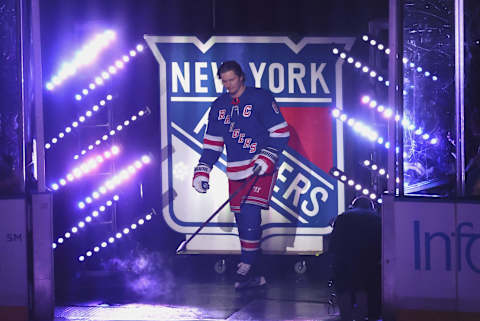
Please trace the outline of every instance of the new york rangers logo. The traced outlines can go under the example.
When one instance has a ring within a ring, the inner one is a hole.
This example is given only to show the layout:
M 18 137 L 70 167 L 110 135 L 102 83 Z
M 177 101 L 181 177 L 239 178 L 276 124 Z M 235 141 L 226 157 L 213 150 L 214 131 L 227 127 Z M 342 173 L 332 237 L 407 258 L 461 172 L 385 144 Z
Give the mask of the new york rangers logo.
M 278 161 L 279 168 L 277 181 L 273 189 L 270 210 L 263 216 L 263 248 L 267 250 L 284 251 L 322 251 L 321 236 L 330 232 L 329 222 L 343 209 L 343 187 L 326 174 L 332 166 L 343 166 L 343 144 L 341 130 L 329 115 L 332 106 L 341 107 L 341 62 L 330 52 L 333 47 L 344 46 L 348 49 L 354 42 L 349 38 L 305 38 L 297 44 L 284 37 L 213 37 L 203 44 L 196 37 L 175 37 L 145 36 L 146 40 L 159 64 L 160 86 L 161 148 L 169 151 L 162 164 L 162 192 L 170 191 L 169 205 L 164 207 L 164 217 L 171 228 L 186 234 L 191 233 L 228 198 L 225 153 L 210 172 L 210 189 L 207 194 L 201 195 L 195 192 L 191 186 L 192 171 L 197 162 L 202 149 L 210 104 L 224 91 L 223 85 L 216 75 L 222 61 L 235 60 L 241 64 L 244 70 L 247 85 L 269 89 L 273 94 L 277 103 L 271 104 L 275 113 L 282 113 L 289 127 L 290 135 L 289 146 Z M 202 231 L 206 235 L 190 243 L 190 249 L 201 250 L 220 250 L 239 251 L 234 219 L 228 206 Z M 222 121 L 226 126 L 230 126 L 232 137 L 251 151 L 255 152 L 257 143 L 244 135 L 231 118 L 231 112 L 243 118 L 255 113 L 255 106 L 249 105 L 238 107 L 236 111 L 229 105 L 213 116 L 214 121 Z M 277 135 L 283 134 L 273 127 L 271 133 Z

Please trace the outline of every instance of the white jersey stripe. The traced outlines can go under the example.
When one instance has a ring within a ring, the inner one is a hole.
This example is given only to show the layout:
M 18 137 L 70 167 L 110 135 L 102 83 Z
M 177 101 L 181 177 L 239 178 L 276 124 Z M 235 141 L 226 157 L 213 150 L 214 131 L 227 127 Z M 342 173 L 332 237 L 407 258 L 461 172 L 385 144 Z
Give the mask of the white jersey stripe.
M 204 134 L 204 139 L 208 139 L 208 140 L 220 142 L 224 142 L 223 137 L 221 136 L 215 136 L 207 134 Z
M 290 136 L 290 133 L 289 132 L 279 133 L 272 132 L 269 136 L 273 138 L 277 138 L 288 137 Z
M 253 173 L 253 167 L 254 166 L 250 167 L 249 168 L 242 171 L 234 172 L 228 172 L 227 170 L 227 177 L 232 180 L 241 180 L 246 178 L 252 175 Z
M 208 149 L 213 150 L 218 152 L 222 152 L 223 150 L 223 144 L 222 146 L 218 146 L 204 143 L 203 145 L 203 149 Z
M 251 161 L 250 159 L 246 159 L 248 160 L 238 161 L 228 162 L 228 166 L 229 168 L 234 167 L 248 165 Z
M 285 128 L 289 126 L 288 125 L 285 121 L 279 124 L 275 125 L 268 129 L 269 132 L 271 133 L 279 129 Z
M 253 244 L 258 243 L 261 241 L 259 240 L 249 240 L 241 238 L 240 237 L 240 241 L 247 243 Z

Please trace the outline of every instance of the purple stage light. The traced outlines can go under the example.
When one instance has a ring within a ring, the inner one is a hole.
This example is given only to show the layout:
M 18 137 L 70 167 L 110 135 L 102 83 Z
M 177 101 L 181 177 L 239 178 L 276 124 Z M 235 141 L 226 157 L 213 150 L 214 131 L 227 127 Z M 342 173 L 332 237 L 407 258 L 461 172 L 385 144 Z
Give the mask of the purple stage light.
M 78 154 L 74 155 L 73 159 L 76 160 L 80 159 L 81 156 L 86 155 L 90 151 L 94 149 L 101 144 L 109 139 L 109 137 L 114 136 L 117 132 L 114 128 L 107 133 L 105 133 L 98 139 L 96 139 L 94 143 L 89 145 Z M 120 131 L 124 126 L 127 127 L 137 120 L 145 115 L 149 115 L 151 114 L 150 110 L 147 106 L 146 108 L 141 110 L 134 114 L 128 119 L 122 122 L 123 126 L 122 125 L 116 125 L 118 131 L 118 126 L 121 126 Z M 105 155 L 104 153 L 105 158 L 109 158 L 112 154 Z
M 368 95 L 363 95 L 360 100 L 363 105 L 368 105 L 372 109 L 376 108 L 376 111 L 383 115 L 384 118 L 389 118 L 392 116 L 393 112 L 391 108 L 387 108 L 382 105 L 377 105 L 379 104 Z M 423 134 L 423 128 L 418 128 L 407 119 L 403 118 L 396 114 L 395 120 L 401 123 L 402 127 L 413 132 L 416 135 L 422 138 L 423 140 L 428 141 L 431 136 L 428 134 Z M 434 138 L 429 141 L 430 144 L 434 145 L 438 143 L 438 139 Z
M 98 245 L 93 246 L 92 250 L 87 250 L 84 255 L 79 256 L 78 259 L 80 261 L 84 261 L 86 257 L 91 257 L 93 254 L 101 252 L 101 250 L 107 248 L 109 244 L 113 244 L 116 240 L 118 241 L 123 238 L 123 236 L 128 234 L 134 230 L 137 230 L 137 225 L 134 223 L 130 225 L 130 228 L 126 227 L 122 229 L 122 232 L 117 232 L 112 236 L 108 237 L 106 241 L 103 241 Z M 157 214 L 156 212 L 152 207 L 152 211 L 144 216 L 145 217 L 138 219 L 141 220 L 143 225 L 147 221 L 151 221 L 152 217 Z
M 104 162 L 104 160 L 110 158 L 113 154 L 113 156 L 117 156 L 120 152 L 119 146 L 112 146 L 109 151 L 104 152 L 103 156 L 101 155 L 94 156 L 83 162 L 79 166 L 75 167 L 72 171 L 66 174 L 64 178 L 59 179 L 58 183 L 53 183 L 50 187 L 54 190 L 58 190 L 60 186 L 65 186 L 68 182 L 72 182 L 84 176 L 82 175 L 89 173 L 97 168 L 100 164 Z M 106 156 L 108 152 L 108 157 Z
M 343 183 L 347 182 L 347 186 L 354 189 L 359 192 L 373 200 L 377 200 L 378 203 L 381 203 L 379 197 L 375 193 L 370 191 L 369 189 L 364 187 L 360 184 L 359 183 L 355 183 L 355 179 L 349 178 L 347 174 L 335 167 L 330 170 L 330 174 L 336 179 Z
M 363 166 L 373 172 L 381 176 L 384 176 L 388 178 L 388 175 L 384 175 L 386 174 L 386 170 L 380 166 L 374 163 L 373 163 L 369 160 L 364 160 L 362 163 Z
M 121 58 L 117 59 L 110 65 L 105 70 L 101 71 L 99 75 L 95 76 L 88 86 L 90 91 L 85 88 L 81 92 L 75 95 L 75 99 L 80 100 L 82 99 L 99 86 L 104 85 L 105 81 L 109 79 L 113 76 L 117 74 L 118 69 L 123 69 L 126 63 L 130 62 L 130 59 L 137 56 L 137 53 L 143 52 L 145 46 L 139 44 L 133 49 L 128 51 L 128 55 L 122 55 Z
M 141 164 L 148 164 L 151 162 L 151 158 L 147 155 L 143 155 L 140 159 L 127 166 L 121 170 L 115 175 L 107 180 L 96 190 L 92 192 L 91 196 L 85 197 L 84 202 L 89 203 L 93 202 L 92 196 L 95 200 L 96 199 L 94 195 L 98 195 L 103 194 L 102 191 L 109 190 L 114 190 L 118 186 L 122 184 L 130 178 L 130 177 L 136 173 L 129 174 L 128 169 L 129 167 L 137 164 L 138 161 Z
M 353 130 L 361 135 L 361 136 L 366 138 L 373 142 L 376 142 L 388 148 L 389 143 L 384 143 L 383 137 L 380 137 L 379 134 L 368 126 L 359 121 L 358 121 L 353 118 L 349 118 L 346 114 L 341 112 L 340 110 L 336 108 L 332 110 L 332 116 L 346 123 L 353 128 Z
M 332 53 L 336 55 L 339 54 L 340 58 L 345 60 L 351 64 L 354 63 L 355 68 L 360 69 L 360 67 L 363 73 L 368 73 L 368 74 L 372 79 L 376 79 L 378 82 L 382 83 L 386 86 L 388 86 L 388 81 L 383 82 L 384 78 L 383 76 L 379 76 L 378 72 L 374 70 L 358 60 L 351 56 L 349 56 L 344 52 L 340 52 L 337 47 L 332 50 Z
M 59 138 L 55 137 L 51 139 L 51 141 L 46 143 L 45 145 L 45 149 L 49 150 L 53 145 L 53 144 L 57 143 L 58 139 L 61 139 L 65 137 L 65 135 L 62 131 L 57 135 L 58 137 Z M 81 115 L 80 117 L 79 115 L 78 121 L 73 121 L 71 125 L 71 126 L 75 128 L 79 126 L 79 122 L 81 123 L 85 121 L 86 120 L 85 116 Z M 106 101 L 111 101 L 114 97 L 110 94 L 109 94 L 105 96 L 105 99 L 100 100 L 99 104 L 103 107 L 106 103 Z M 87 110 L 86 113 L 87 117 L 89 117 L 94 113 L 92 112 L 97 112 L 99 109 L 98 105 L 94 105 L 91 110 Z M 71 132 L 71 128 L 72 127 L 68 126 L 65 129 L 65 133 L 69 133 Z
M 47 90 L 52 90 L 59 86 L 68 78 L 75 75 L 79 69 L 90 64 L 94 61 L 101 51 L 105 49 L 116 37 L 115 31 L 107 30 L 102 33 L 96 35 L 93 39 L 83 46 L 81 50 L 77 51 L 73 60 L 63 63 L 61 68 L 51 79 L 46 85 Z
M 90 223 L 92 220 L 91 216 L 86 216 L 85 218 L 77 223 L 77 225 L 70 228 L 70 231 L 75 234 L 79 232 L 78 228 L 83 229 L 86 225 L 86 223 Z M 61 237 L 57 238 L 57 243 L 52 243 L 52 248 L 55 249 L 58 247 L 58 244 L 63 244 L 65 240 Z M 65 238 L 68 239 L 73 236 L 70 232 L 66 232 L 64 235 Z M 94 217 L 98 217 L 98 210 L 93 210 L 91 214 Z M 117 200 L 119 199 L 118 195 L 116 195 L 111 199 Z M 106 204 L 110 203 L 111 206 L 112 204 L 112 200 L 110 200 L 106 202 Z

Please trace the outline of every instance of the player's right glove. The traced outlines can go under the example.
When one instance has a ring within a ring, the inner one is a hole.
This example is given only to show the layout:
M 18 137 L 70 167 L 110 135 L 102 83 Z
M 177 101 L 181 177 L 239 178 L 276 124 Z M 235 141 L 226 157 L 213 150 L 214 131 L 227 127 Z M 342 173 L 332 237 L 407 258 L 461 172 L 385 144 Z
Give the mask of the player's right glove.
M 211 169 L 208 165 L 203 163 L 199 163 L 194 169 L 194 172 L 192 185 L 198 193 L 206 193 L 209 188 L 209 174 L 211 170 Z

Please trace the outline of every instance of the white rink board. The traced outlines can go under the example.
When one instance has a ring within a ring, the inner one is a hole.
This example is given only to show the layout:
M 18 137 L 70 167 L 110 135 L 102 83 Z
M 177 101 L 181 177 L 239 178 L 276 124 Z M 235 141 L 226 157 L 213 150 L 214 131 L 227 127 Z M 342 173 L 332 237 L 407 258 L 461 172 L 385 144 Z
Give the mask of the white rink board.
M 17 199 L 4 199 L 0 200 L 0 306 L 27 306 L 28 302 L 27 289 L 27 245 L 25 200 L 22 198 Z
M 401 309 L 476 312 L 480 311 L 480 229 L 480 203 L 456 203 L 440 201 L 433 201 L 411 200 L 394 201 L 393 233 L 394 242 L 392 247 L 384 247 L 384 252 L 395 253 L 388 258 L 389 263 L 395 266 L 383 278 L 393 280 L 394 288 L 395 306 Z M 389 221 L 388 217 L 389 213 L 383 213 L 383 220 Z M 383 234 L 384 239 L 390 234 Z

